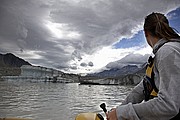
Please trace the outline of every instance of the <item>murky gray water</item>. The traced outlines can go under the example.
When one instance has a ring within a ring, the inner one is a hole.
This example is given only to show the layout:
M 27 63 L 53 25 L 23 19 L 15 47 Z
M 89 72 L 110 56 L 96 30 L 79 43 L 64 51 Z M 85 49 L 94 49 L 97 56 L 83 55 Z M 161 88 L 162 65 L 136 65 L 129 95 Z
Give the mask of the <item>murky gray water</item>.
M 99 106 L 101 103 L 105 102 L 107 105 L 107 109 L 110 109 L 121 103 L 121 101 L 125 98 L 128 93 L 134 87 L 130 86 L 117 86 L 91 85 L 80 85 L 77 83 L 64 84 L 60 83 L 54 83 L 34 82 L 12 81 L 0 81 L 0 117 L 18 117 L 31 118 L 35 120 L 74 120 L 77 114 L 83 112 L 96 112 L 101 113 L 104 117 L 104 114 Z

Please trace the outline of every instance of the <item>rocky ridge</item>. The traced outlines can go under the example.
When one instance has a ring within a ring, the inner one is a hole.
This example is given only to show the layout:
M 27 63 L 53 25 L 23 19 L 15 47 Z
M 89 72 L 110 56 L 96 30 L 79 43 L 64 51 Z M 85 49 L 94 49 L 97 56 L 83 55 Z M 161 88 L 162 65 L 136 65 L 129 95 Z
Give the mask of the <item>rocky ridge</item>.
M 15 76 L 20 75 L 21 72 L 20 67 L 23 65 L 31 65 L 30 63 L 16 56 L 11 53 L 6 53 L 8 54 L 0 54 L 0 76 Z

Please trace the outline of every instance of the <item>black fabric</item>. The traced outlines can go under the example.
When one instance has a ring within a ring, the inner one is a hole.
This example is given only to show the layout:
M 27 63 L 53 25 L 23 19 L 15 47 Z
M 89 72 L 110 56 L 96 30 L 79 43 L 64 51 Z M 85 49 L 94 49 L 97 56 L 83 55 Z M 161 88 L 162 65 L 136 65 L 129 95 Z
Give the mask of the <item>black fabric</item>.
M 156 93 L 158 93 L 159 90 L 157 88 L 155 84 L 154 77 L 154 72 L 152 70 L 151 77 L 151 84 Z
M 103 116 L 102 115 L 98 113 L 97 115 L 100 120 L 104 120 Z

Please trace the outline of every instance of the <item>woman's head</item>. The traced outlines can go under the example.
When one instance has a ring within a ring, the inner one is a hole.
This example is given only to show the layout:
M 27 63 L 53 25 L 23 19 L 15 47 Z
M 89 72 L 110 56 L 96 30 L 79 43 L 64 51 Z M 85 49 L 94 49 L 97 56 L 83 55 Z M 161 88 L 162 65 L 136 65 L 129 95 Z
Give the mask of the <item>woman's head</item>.
M 179 35 L 169 26 L 169 22 L 167 18 L 163 15 L 165 14 L 158 13 L 154 13 L 154 12 L 150 14 L 145 18 L 144 27 L 144 31 L 147 32 L 148 32 L 153 36 L 160 39 L 163 38 L 167 40 L 174 38 L 179 38 Z

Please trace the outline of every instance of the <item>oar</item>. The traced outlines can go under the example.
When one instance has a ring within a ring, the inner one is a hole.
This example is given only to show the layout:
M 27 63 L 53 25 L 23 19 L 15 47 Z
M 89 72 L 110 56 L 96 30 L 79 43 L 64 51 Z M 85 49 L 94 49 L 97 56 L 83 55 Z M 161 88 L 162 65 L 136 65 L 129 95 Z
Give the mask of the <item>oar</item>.
M 103 102 L 100 106 L 103 110 L 106 116 L 107 120 L 108 120 L 108 115 L 106 107 L 106 104 L 104 103 Z
M 31 120 L 33 119 L 23 118 L 0 118 L 0 120 Z

